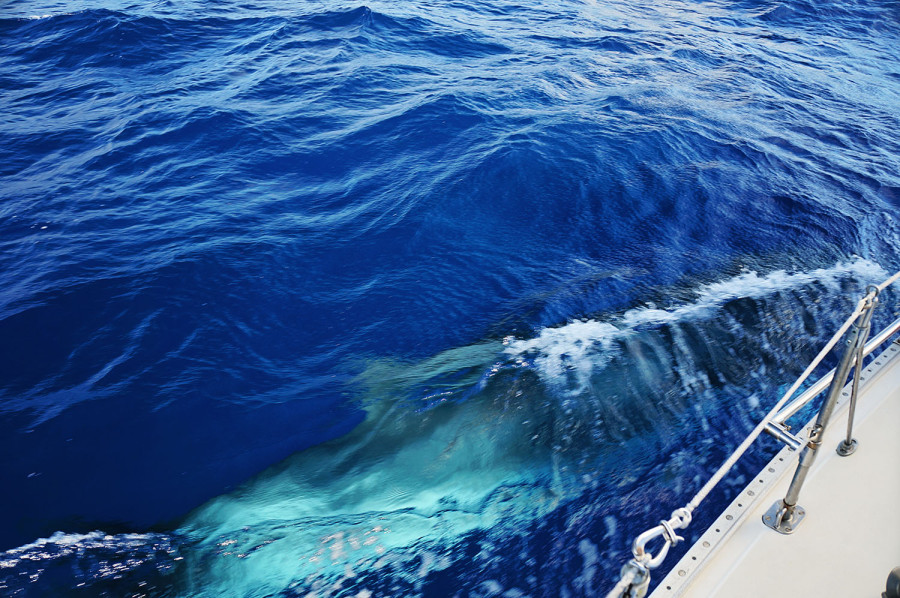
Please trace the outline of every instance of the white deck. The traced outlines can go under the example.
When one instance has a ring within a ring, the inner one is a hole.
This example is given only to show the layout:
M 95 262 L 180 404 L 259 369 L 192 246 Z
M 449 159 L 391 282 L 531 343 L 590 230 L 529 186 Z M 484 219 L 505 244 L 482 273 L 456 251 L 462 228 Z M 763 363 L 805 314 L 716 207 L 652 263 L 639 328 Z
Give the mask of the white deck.
M 894 343 L 870 364 L 861 378 L 860 398 L 855 420 L 854 437 L 860 442 L 856 453 L 848 457 L 839 457 L 834 450 L 846 433 L 847 403 L 839 406 L 826 432 L 820 452 L 800 493 L 798 504 L 806 509 L 806 516 L 792 535 L 782 535 L 762 525 L 761 518 L 768 508 L 785 494 L 797 462 L 797 454 L 783 449 L 718 519 L 665 578 L 657 584 L 650 598 L 689 597 L 694 598 L 787 597 L 814 596 L 818 598 L 880 598 L 890 570 L 900 565 L 900 346 Z

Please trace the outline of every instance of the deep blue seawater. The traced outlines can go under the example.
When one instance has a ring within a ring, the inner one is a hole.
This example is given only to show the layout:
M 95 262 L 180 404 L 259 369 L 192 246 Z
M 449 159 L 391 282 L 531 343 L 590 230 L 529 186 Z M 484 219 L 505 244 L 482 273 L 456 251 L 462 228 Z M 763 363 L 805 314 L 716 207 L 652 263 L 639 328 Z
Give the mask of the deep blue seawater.
M 632 537 L 685 503 L 831 335 L 868 283 L 878 282 L 900 265 L 900 2 L 883 0 L 747 1 L 504 0 L 240 2 L 51 2 L 20 0 L 0 7 L 0 513 L 0 594 L 7 596 L 604 596 L 627 558 Z M 688 535 L 693 537 L 776 446 L 766 440 L 704 505 Z M 898 311 L 888 293 L 878 323 Z

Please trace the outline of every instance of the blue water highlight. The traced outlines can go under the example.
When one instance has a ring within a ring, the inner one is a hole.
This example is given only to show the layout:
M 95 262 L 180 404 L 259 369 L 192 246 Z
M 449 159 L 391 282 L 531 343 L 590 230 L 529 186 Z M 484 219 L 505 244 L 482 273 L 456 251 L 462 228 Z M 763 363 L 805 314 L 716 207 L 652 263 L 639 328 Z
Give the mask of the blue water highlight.
M 666 1 L 649 7 L 614 1 L 379 3 L 308 2 L 60 3 L 26 0 L 0 10 L 0 503 L 0 593 L 16 596 L 604 596 L 637 533 L 687 500 L 838 326 L 864 287 L 900 267 L 900 66 L 900 9 L 895 1 L 789 2 Z M 764 443 L 710 500 L 714 511 L 774 449 Z M 888 292 L 879 322 L 897 312 Z

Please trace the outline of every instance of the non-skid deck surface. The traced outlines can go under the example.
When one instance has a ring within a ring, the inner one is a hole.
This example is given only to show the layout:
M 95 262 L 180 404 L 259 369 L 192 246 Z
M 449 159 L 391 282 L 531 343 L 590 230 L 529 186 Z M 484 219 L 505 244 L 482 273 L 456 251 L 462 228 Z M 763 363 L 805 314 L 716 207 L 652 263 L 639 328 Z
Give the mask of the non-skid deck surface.
M 900 347 L 894 343 L 864 371 L 854 435 L 860 443 L 855 455 L 840 458 L 834 450 L 846 432 L 846 403 L 833 417 L 817 459 L 802 490 L 798 504 L 806 509 L 806 518 L 792 535 L 782 535 L 762 525 L 761 517 L 772 504 L 784 496 L 796 464 L 796 454 L 783 450 L 731 506 L 658 586 L 651 597 L 687 596 L 694 598 L 786 597 L 813 596 L 820 598 L 880 598 L 890 569 L 900 565 Z

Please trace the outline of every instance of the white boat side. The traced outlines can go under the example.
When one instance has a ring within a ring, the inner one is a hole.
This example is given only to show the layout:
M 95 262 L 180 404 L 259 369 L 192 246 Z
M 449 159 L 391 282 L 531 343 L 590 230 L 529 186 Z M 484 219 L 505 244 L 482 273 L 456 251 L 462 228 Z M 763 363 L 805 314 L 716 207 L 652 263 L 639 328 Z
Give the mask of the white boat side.
M 798 504 L 805 509 L 806 517 L 789 536 L 780 534 L 762 523 L 767 510 L 784 497 L 797 463 L 796 454 L 785 446 L 747 486 L 655 588 L 650 598 L 691 597 L 784 597 L 807 596 L 843 598 L 881 597 L 890 570 L 900 565 L 900 341 L 895 341 L 868 365 L 860 378 L 859 401 L 856 411 L 853 436 L 859 443 L 856 453 L 842 458 L 835 449 L 845 436 L 850 383 L 845 388 L 831 424 L 823 435 L 822 449 L 805 482 Z

